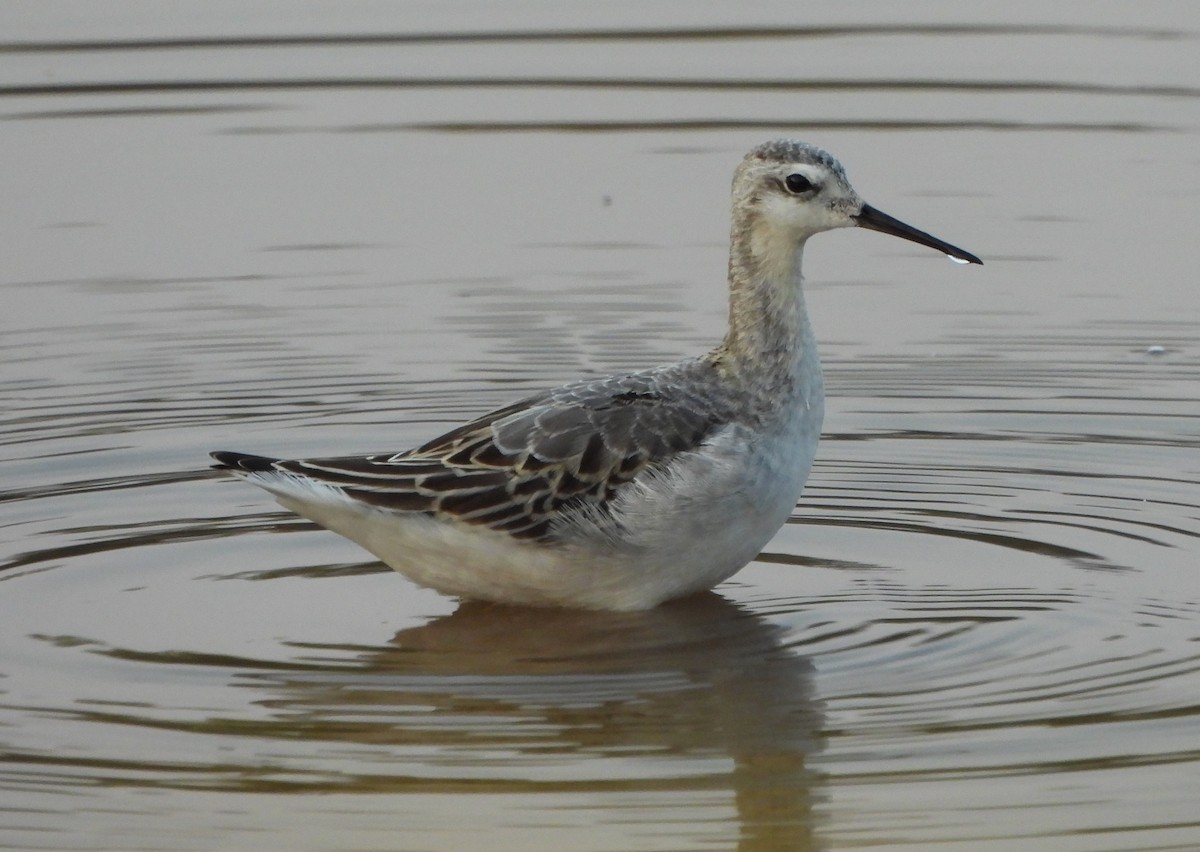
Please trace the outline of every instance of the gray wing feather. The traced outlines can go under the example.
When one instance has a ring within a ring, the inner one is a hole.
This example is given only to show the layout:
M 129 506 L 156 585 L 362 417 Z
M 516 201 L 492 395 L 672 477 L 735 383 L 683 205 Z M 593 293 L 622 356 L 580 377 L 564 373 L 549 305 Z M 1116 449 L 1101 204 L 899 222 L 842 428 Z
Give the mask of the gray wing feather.
M 648 372 L 569 385 L 498 410 L 458 428 L 413 450 L 391 455 L 276 462 L 277 468 L 340 487 L 351 497 L 384 509 L 417 512 L 506 531 L 517 538 L 543 539 L 550 534 L 554 518 L 565 509 L 589 507 L 601 511 L 620 489 L 647 468 L 663 465 L 678 454 L 695 448 L 734 415 L 732 400 L 716 392 L 722 382 L 702 373 L 715 369 L 707 361 L 695 360 Z

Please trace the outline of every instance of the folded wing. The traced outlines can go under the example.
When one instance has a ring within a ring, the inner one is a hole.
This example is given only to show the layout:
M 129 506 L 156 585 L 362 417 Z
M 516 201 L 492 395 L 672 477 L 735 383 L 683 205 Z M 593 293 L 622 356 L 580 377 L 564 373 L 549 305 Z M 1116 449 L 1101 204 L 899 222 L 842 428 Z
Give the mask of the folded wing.
M 553 520 L 573 508 L 591 507 L 602 513 L 623 487 L 648 468 L 665 465 L 676 456 L 700 446 L 727 418 L 728 402 L 695 396 L 686 389 L 711 386 L 676 374 L 682 370 L 712 369 L 702 362 L 686 362 L 669 369 L 573 384 L 492 412 L 415 449 L 398 454 L 299 460 L 275 460 L 226 454 L 214 454 L 227 468 L 249 474 L 267 469 L 336 488 L 355 501 L 384 511 L 415 512 L 503 531 L 519 539 L 540 540 L 550 535 Z

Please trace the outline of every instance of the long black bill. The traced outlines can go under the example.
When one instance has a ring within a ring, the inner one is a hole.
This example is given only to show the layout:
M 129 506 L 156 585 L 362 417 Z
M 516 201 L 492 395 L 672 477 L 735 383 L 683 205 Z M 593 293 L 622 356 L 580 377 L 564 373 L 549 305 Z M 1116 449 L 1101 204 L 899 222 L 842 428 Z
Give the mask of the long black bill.
M 952 259 L 964 262 L 982 265 L 982 260 L 972 254 L 902 222 L 864 203 L 860 213 L 854 217 L 858 226 L 895 236 L 929 247 L 945 254 Z

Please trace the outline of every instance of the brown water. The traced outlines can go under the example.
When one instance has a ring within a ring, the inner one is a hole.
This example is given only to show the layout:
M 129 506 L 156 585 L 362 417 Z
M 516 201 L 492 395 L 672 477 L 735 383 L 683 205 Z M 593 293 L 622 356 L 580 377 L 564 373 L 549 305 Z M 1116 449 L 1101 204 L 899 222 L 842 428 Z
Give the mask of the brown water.
M 943 849 L 1124 850 L 1200 848 L 1200 351 L 1195 242 L 1200 196 L 1200 7 L 1186 3 L 1003 4 L 986 13 L 951 3 L 741 4 L 374 5 L 62 3 L 8 7 L 0 51 L 0 300 L 0 846 L 10 849 L 647 850 Z M 728 177 L 745 148 L 774 135 L 798 136 L 834 150 L 872 204 L 984 256 L 986 267 L 963 270 L 922 249 L 863 232 L 817 237 L 805 259 L 831 399 L 817 467 L 795 516 L 757 561 L 713 594 L 633 616 L 521 611 L 456 603 L 412 586 L 345 541 L 285 514 L 255 489 L 207 474 L 205 452 L 219 447 L 291 455 L 402 449 L 489 407 L 566 378 L 660 363 L 705 348 L 722 334 Z

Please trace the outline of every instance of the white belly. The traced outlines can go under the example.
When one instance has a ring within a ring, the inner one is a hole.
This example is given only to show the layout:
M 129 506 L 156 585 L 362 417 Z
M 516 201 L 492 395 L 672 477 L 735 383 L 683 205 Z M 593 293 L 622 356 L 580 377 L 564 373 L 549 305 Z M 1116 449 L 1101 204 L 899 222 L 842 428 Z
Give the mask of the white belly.
M 628 541 L 613 554 L 626 556 L 621 566 L 608 570 L 621 578 L 617 586 L 634 592 L 635 608 L 649 607 L 664 600 L 709 589 L 733 575 L 758 554 L 791 515 L 811 467 L 820 426 L 803 435 L 792 429 L 783 434 L 748 436 L 740 429 L 730 429 L 705 446 L 704 452 L 683 455 L 666 475 L 640 477 L 613 510 L 619 522 L 631 532 Z M 748 453 L 746 440 L 758 441 Z

